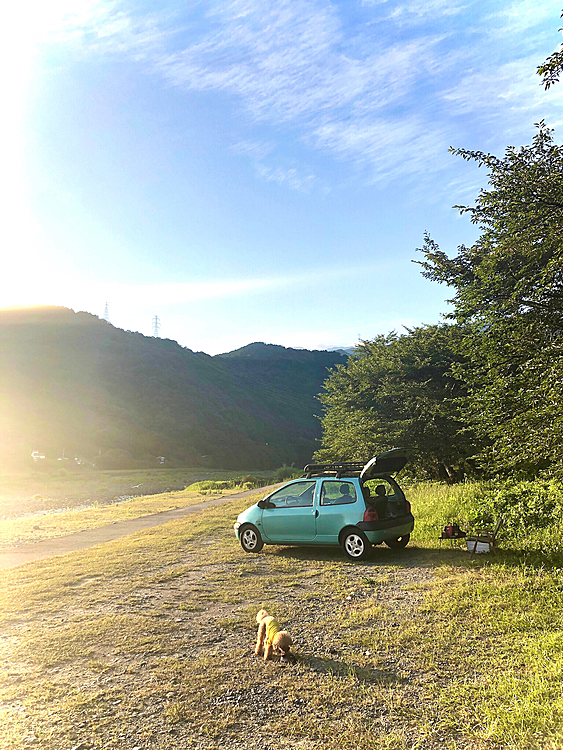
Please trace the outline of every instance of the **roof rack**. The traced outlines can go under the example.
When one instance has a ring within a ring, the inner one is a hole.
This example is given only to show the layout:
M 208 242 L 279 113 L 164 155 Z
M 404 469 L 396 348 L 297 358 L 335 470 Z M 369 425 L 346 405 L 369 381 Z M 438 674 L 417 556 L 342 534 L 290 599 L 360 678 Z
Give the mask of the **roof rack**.
M 359 474 L 364 467 L 367 461 L 346 461 L 344 462 L 335 462 L 320 464 L 309 464 L 304 467 L 304 471 L 307 479 L 317 475 L 331 474 L 335 473 L 337 478 L 343 475 L 349 476 L 355 474 Z

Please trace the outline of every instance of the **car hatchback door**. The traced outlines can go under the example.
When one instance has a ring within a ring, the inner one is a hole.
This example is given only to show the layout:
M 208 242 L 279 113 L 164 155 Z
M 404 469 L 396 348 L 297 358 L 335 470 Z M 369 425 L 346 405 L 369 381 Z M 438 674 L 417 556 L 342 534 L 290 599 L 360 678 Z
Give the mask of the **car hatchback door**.
M 262 526 L 264 534 L 269 540 L 277 542 L 301 542 L 313 540 L 316 535 L 316 524 L 314 500 L 316 485 L 316 480 L 302 480 L 290 483 L 274 493 L 267 498 L 269 508 L 265 507 L 262 514 Z

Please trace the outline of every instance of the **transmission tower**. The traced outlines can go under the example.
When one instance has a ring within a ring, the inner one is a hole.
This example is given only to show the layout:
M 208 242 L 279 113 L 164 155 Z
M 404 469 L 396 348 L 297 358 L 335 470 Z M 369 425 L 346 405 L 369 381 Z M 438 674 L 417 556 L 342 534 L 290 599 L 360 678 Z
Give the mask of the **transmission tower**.
M 160 325 L 160 320 L 158 316 L 159 315 L 155 315 L 152 322 L 153 324 L 153 336 L 155 337 L 159 337 Z
M 103 319 L 108 322 L 109 322 L 109 309 L 108 302 L 106 299 L 104 310 Z

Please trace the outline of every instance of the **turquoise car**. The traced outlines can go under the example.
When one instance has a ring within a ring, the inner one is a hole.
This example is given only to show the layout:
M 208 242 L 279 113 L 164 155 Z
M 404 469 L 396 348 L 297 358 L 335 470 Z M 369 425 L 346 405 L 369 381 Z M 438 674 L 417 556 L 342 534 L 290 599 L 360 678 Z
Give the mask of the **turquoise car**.
M 367 557 L 373 545 L 384 543 L 393 548 L 406 546 L 415 525 L 409 502 L 392 475 L 403 467 L 408 459 L 408 450 L 397 448 L 378 455 L 367 462 L 348 462 L 306 465 L 303 477 L 286 483 L 240 514 L 234 526 L 236 535 L 246 552 L 259 552 L 264 544 L 305 545 L 339 545 L 350 560 L 361 560 Z

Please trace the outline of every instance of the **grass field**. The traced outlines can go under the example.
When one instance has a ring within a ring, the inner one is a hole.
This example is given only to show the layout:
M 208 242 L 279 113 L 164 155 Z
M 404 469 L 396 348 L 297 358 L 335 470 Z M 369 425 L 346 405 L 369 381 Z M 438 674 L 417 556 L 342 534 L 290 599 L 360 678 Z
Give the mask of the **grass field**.
M 9 549 L 23 544 L 61 537 L 75 532 L 97 528 L 120 521 L 137 518 L 199 503 L 206 500 L 240 492 L 244 487 L 236 486 L 231 488 L 201 489 L 201 485 L 221 485 L 223 482 L 197 482 L 183 490 L 140 497 L 136 497 L 116 503 L 106 505 L 46 514 L 39 516 L 35 515 L 0 520 L 0 549 Z
M 6 571 L 0 589 L 3 634 L 0 700 L 0 748 L 43 748 L 47 750 L 225 748 L 394 748 L 499 748 L 555 750 L 563 746 L 562 646 L 563 562 L 552 556 L 549 565 L 531 561 L 529 550 L 520 552 L 518 540 L 507 540 L 496 556 L 471 558 L 461 550 L 435 548 L 445 506 L 451 501 L 450 514 L 463 504 L 437 485 L 412 490 L 411 498 L 418 525 L 411 545 L 401 552 L 378 547 L 366 563 L 350 564 L 337 549 L 266 547 L 260 555 L 244 555 L 230 528 L 238 512 L 253 500 L 246 498 L 96 548 Z M 253 658 L 254 616 L 262 605 L 278 616 L 296 639 L 297 665 L 286 666 Z
M 91 469 L 71 471 L 62 469 L 57 472 L 40 472 L 21 474 L 0 474 L 0 519 L 13 518 L 28 514 L 41 514 L 63 509 L 70 509 L 84 506 L 105 505 L 128 498 L 182 490 L 191 483 L 202 480 L 227 480 L 241 476 L 249 472 L 195 468 L 172 469 L 159 468 L 143 470 L 99 471 Z M 267 472 L 252 472 L 258 476 L 264 476 Z

